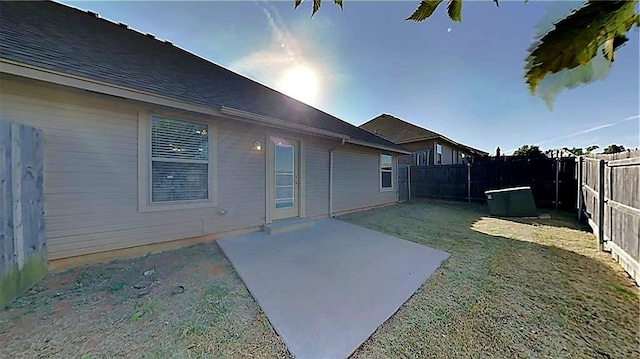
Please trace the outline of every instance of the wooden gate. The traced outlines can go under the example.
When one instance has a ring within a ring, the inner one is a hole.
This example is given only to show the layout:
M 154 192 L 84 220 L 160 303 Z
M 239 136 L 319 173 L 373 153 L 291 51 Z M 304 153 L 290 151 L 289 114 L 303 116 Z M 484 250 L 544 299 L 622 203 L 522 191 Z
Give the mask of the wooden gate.
M 44 224 L 43 195 L 43 153 L 42 134 L 40 130 L 0 119 L 0 309 L 12 302 L 15 298 L 44 277 L 47 271 Z

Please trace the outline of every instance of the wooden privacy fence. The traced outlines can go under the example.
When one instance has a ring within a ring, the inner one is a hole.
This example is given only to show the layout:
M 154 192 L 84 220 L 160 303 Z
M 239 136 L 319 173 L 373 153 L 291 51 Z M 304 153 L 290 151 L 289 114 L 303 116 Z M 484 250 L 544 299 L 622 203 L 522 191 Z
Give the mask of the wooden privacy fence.
M 19 295 L 46 275 L 47 269 L 45 242 L 43 200 L 43 155 L 42 134 L 40 130 L 0 119 L 0 309 L 12 301 Z
M 531 186 L 537 206 L 542 207 L 561 209 L 574 211 L 576 201 L 576 186 L 575 159 L 571 158 L 515 157 L 492 158 L 475 162 L 471 164 L 411 167 L 410 173 L 411 185 L 410 191 L 412 196 L 471 201 L 485 201 L 484 191 L 489 190 L 521 186 Z
M 397 178 L 398 188 L 398 200 L 401 202 L 406 201 L 410 199 L 409 175 L 409 166 L 405 165 L 398 165 L 398 174 Z
M 580 158 L 578 164 L 578 199 L 577 203 L 579 220 L 584 215 L 597 237 L 598 245 L 600 249 L 610 250 L 613 258 L 617 260 L 640 286 L 640 149 L 611 155 L 597 155 Z

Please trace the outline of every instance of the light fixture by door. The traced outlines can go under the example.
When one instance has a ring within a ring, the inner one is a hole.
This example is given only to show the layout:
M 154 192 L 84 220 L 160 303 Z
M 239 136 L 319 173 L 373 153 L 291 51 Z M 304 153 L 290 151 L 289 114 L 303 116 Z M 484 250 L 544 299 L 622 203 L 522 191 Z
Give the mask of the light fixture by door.
M 258 151 L 261 151 L 262 149 L 262 143 L 260 141 L 256 141 L 254 144 L 254 149 Z

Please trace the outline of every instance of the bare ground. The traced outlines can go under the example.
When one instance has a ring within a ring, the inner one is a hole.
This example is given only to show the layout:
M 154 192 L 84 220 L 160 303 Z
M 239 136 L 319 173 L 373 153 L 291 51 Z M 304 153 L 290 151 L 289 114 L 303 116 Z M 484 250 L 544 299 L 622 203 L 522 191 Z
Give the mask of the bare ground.
M 139 259 L 88 267 L 50 275 L 40 284 L 13 303 L 9 309 L 0 313 L 0 358 L 111 358 L 118 357 L 141 358 L 266 358 L 289 357 L 288 351 L 215 243 L 149 256 Z
M 562 358 L 640 358 L 640 302 L 638 289 L 609 255 L 596 250 L 594 236 L 568 215 L 554 214 L 552 220 L 507 220 L 487 217 L 483 206 L 463 203 L 418 201 L 342 216 L 344 220 L 450 252 L 452 256 L 415 294 L 354 353 L 353 358 L 513 358 L 517 357 Z M 52 274 L 0 314 L 0 357 L 23 358 L 268 358 L 289 357 L 289 353 L 216 244 L 206 244 L 138 259 L 80 268 L 62 273 Z

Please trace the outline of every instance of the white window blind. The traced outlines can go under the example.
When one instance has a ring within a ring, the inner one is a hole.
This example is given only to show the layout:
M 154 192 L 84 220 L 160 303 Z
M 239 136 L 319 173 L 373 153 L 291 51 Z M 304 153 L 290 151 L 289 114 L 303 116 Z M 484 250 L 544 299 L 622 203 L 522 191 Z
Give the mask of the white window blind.
M 204 124 L 156 116 L 151 116 L 151 202 L 165 202 L 203 200 L 209 199 L 209 126 Z

